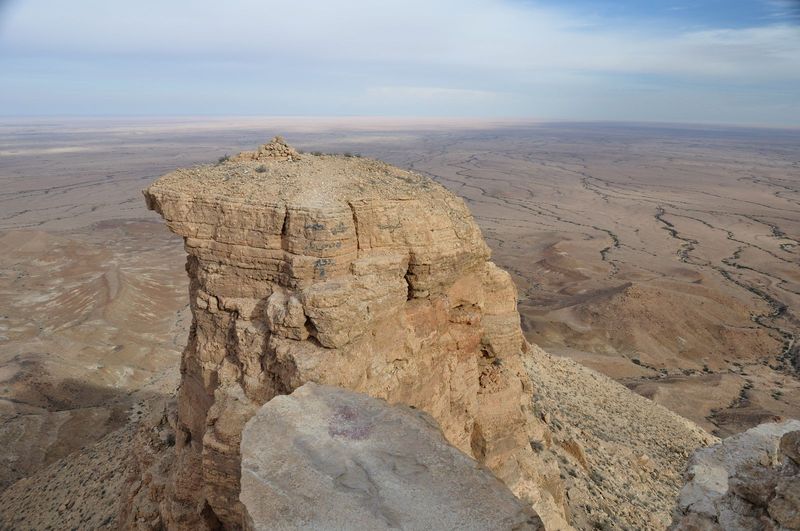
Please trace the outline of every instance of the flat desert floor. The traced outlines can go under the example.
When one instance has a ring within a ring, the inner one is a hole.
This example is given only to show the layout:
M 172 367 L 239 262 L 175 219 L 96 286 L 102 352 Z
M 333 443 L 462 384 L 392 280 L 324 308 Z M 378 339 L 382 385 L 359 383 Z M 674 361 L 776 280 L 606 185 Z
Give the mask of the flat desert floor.
M 297 148 L 313 151 L 361 153 L 427 174 L 464 198 L 481 226 L 498 264 L 511 272 L 519 289 L 519 307 L 526 337 L 554 354 L 567 356 L 608 375 L 641 394 L 723 436 L 776 417 L 800 416 L 800 131 L 663 125 L 328 119 L 21 119 L 0 121 L 0 446 L 0 489 L 117 428 L 142 412 L 149 400 L 169 393 L 176 387 L 179 358 L 189 324 L 182 243 L 144 205 L 140 190 L 161 173 L 251 148 L 280 133 Z

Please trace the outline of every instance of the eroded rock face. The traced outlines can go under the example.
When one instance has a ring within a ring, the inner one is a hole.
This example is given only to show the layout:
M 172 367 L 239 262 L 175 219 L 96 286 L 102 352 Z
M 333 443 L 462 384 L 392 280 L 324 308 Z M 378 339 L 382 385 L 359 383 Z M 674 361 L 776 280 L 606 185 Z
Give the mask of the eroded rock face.
M 490 472 L 447 442 L 431 416 L 407 406 L 390 406 L 384 401 L 343 389 L 307 383 L 289 395 L 276 397 L 265 405 L 247 422 L 242 435 L 242 473 L 240 498 L 245 507 L 245 528 L 249 530 L 342 529 L 373 531 L 382 529 L 525 530 L 544 529 L 538 517 Z
M 800 421 L 792 420 L 775 424 L 762 424 L 745 432 L 726 439 L 714 446 L 698 450 L 691 459 L 687 468 L 687 483 L 682 489 L 672 530 L 727 530 L 800 529 L 800 462 L 798 449 L 800 445 Z
M 177 457 L 168 518 L 170 527 L 240 526 L 243 512 L 239 499 L 240 443 L 243 426 L 264 403 L 310 382 L 339 386 L 424 410 L 437 420 L 449 442 L 493 470 L 518 496 L 532 504 L 550 529 L 566 526 L 557 464 L 531 451 L 530 440 L 542 440 L 546 427 L 529 415 L 531 389 L 519 355 L 526 346 L 519 325 L 515 289 L 509 275 L 488 261 L 489 251 L 463 201 L 429 179 L 379 162 L 352 157 L 297 155 L 284 144 L 275 142 L 217 165 L 180 170 L 162 177 L 144 191 L 148 206 L 162 215 L 172 231 L 185 237 L 193 323 L 182 361 L 182 383 L 179 393 Z

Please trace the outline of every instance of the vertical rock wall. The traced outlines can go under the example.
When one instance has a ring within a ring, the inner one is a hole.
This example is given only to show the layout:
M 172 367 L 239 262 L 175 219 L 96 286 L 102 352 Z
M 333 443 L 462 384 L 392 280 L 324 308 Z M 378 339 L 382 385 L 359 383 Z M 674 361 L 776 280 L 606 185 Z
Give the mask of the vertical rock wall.
M 427 178 L 377 162 L 357 158 L 300 155 L 278 139 L 254 152 L 244 153 L 222 164 L 182 170 L 165 175 L 144 191 L 148 206 L 162 215 L 171 230 L 185 238 L 193 324 L 181 364 L 182 380 L 179 395 L 177 456 L 167 518 L 171 528 L 239 527 L 243 512 L 239 500 L 240 460 L 239 447 L 243 426 L 261 405 L 310 381 L 342 387 L 424 410 L 437 420 L 450 443 L 488 466 L 520 497 L 533 505 L 549 529 L 566 526 L 558 467 L 531 451 L 530 439 L 543 440 L 546 427 L 529 415 L 532 389 L 522 367 L 520 353 L 527 347 L 519 326 L 515 289 L 509 275 L 489 261 L 489 251 L 463 201 Z

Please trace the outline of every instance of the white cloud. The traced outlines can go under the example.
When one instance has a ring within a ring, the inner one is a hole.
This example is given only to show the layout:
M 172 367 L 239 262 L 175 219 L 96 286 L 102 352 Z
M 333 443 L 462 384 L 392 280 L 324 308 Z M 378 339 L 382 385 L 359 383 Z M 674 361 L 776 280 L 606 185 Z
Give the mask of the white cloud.
M 209 113 L 481 115 L 640 120 L 693 119 L 800 124 L 800 102 L 792 91 L 800 90 L 800 30 L 784 18 L 766 19 L 754 27 L 694 30 L 670 27 L 656 20 L 608 20 L 593 14 L 518 0 L 227 0 L 139 0 L 133 3 L 104 0 L 18 0 L 10 4 L 0 25 L 0 59 L 4 74 L 4 91 L 0 91 L 0 112 Z M 780 12 L 787 4 L 781 0 L 771 0 Z
M 679 33 L 662 27 L 632 28 L 540 6 L 497 0 L 412 0 L 396 1 L 350 0 L 295 0 L 291 2 L 244 0 L 221 2 L 205 0 L 186 2 L 143 0 L 135 2 L 109 2 L 105 0 L 72 0 L 68 2 L 28 0 L 14 4 L 0 40 L 3 48 L 34 53 L 57 53 L 174 56 L 191 59 L 286 60 L 360 64 L 373 63 L 434 67 L 438 65 L 499 71 L 574 70 L 595 72 L 664 74 L 747 80 L 800 78 L 800 36 L 796 27 L 785 25 Z
M 379 87 L 369 87 L 365 93 L 368 98 L 384 101 L 389 100 L 407 100 L 422 101 L 432 103 L 484 103 L 494 100 L 499 96 L 496 92 L 478 90 L 417 86 L 381 86 Z

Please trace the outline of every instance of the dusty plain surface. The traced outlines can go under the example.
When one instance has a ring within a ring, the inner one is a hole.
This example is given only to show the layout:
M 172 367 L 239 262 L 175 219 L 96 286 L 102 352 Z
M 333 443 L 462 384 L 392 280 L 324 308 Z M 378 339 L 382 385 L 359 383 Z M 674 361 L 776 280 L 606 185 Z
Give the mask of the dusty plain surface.
M 569 356 L 723 436 L 779 416 L 800 417 L 800 385 L 797 372 L 800 295 L 800 131 L 607 124 L 381 120 L 241 119 L 6 119 L 0 123 L 0 439 L 0 489 L 126 424 L 147 399 L 173 392 L 189 319 L 186 308 L 187 286 L 182 245 L 146 210 L 140 190 L 161 174 L 254 147 L 281 133 L 298 149 L 359 153 L 428 174 L 467 200 L 500 266 L 511 272 L 518 287 L 523 325 L 528 339 L 554 354 Z

